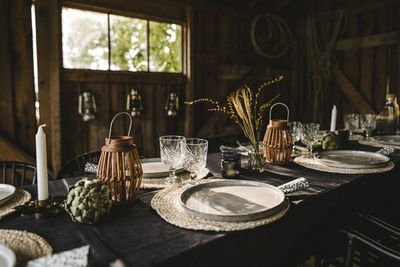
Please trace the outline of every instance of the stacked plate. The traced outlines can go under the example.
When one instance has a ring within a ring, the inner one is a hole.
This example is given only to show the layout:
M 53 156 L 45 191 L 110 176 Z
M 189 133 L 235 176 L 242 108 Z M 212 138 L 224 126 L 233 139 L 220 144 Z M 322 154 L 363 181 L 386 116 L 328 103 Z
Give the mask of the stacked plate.
M 16 190 L 16 189 L 14 186 L 6 184 L 0 184 L 0 205 L 4 204 L 6 202 L 15 194 Z
M 242 180 L 230 180 L 228 181 L 218 181 L 201 184 L 196 185 L 187 189 L 181 194 L 180 203 L 186 212 L 192 215 L 203 218 L 219 221 L 237 222 L 255 220 L 273 215 L 287 207 L 287 201 L 283 192 L 278 188 L 268 184 L 258 182 Z
M 387 165 L 390 160 L 388 157 L 378 153 L 362 151 L 348 150 L 337 150 L 335 151 L 328 151 L 322 152 L 318 155 L 318 159 L 320 163 L 327 166 L 332 167 L 354 169 L 364 169 L 379 168 Z
M 13 250 L 1 243 L 0 244 L 0 266 L 5 267 L 14 267 L 16 264 L 16 256 Z
M 400 146 L 400 135 L 389 135 L 385 136 L 379 136 L 374 138 L 376 141 L 382 144 L 389 145 Z
M 153 158 L 149 159 L 143 159 L 141 160 L 143 171 L 143 179 L 159 178 L 168 177 L 169 175 L 169 166 L 168 166 L 161 162 L 160 158 Z M 181 167 L 176 168 L 176 173 L 178 174 L 184 171 L 185 170 Z
M 4 245 L 4 244 L 0 243 L 0 266 L 9 267 L 15 266 L 16 262 L 16 258 L 15 253 L 11 249 Z M 15 194 L 16 190 L 14 186 L 6 184 L 0 184 L 0 205 L 1 205 L 7 202 Z

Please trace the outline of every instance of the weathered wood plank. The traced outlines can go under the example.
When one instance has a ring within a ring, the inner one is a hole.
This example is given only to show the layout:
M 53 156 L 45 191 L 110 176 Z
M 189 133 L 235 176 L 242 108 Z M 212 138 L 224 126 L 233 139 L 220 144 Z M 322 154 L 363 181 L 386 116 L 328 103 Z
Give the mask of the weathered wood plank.
M 194 92 L 195 88 L 194 77 L 194 63 L 192 59 L 193 54 L 194 42 L 193 44 L 194 32 L 193 34 L 194 28 L 193 22 L 194 16 L 194 12 L 192 8 L 188 7 L 186 11 L 186 18 L 187 18 L 185 30 L 185 49 L 186 53 L 185 54 L 186 58 L 185 62 L 186 68 L 185 70 L 187 79 L 185 87 L 185 93 L 184 100 L 192 100 L 195 96 Z M 194 132 L 194 110 L 192 107 L 188 107 L 184 106 L 185 111 L 184 132 L 185 136 L 192 136 Z
M 9 140 L 5 138 L 0 136 L 0 148 L 1 146 L 0 153 L 0 161 L 17 161 L 24 162 L 35 165 L 37 163 L 36 162 L 35 158 L 31 156 L 26 153 L 19 147 L 15 144 L 13 143 Z
M 358 91 L 350 81 L 343 73 L 343 72 L 338 69 L 335 74 L 334 79 L 335 81 L 339 86 L 342 91 L 342 93 L 346 96 L 348 100 L 358 112 L 363 113 L 376 113 L 375 111 L 370 105 Z
M 360 83 L 359 84 L 360 78 L 359 74 L 360 72 L 360 50 L 345 50 L 343 54 L 343 72 L 351 83 L 356 87 L 353 88 L 358 88 Z M 348 37 L 353 38 L 359 35 L 359 28 L 358 19 L 357 15 L 352 17 L 348 18 Z M 354 108 L 351 103 L 351 99 L 346 99 L 349 101 L 343 101 L 343 113 L 350 113 L 354 112 Z M 359 0 L 356 0 L 351 3 L 355 4 L 359 2 Z
M 60 68 L 61 60 L 57 55 L 61 54 L 60 48 L 61 44 L 59 37 L 60 35 L 60 30 L 58 26 L 61 19 L 59 10 L 58 1 L 46 0 L 40 1 L 36 4 L 37 44 L 38 74 L 39 83 L 40 119 L 40 123 L 46 123 L 47 127 L 47 144 L 48 160 L 52 169 L 56 173 L 60 170 L 62 165 L 61 128 L 60 101 Z
M 88 150 L 83 152 L 97 151 L 101 149 L 105 142 L 105 138 L 108 137 L 109 131 L 109 126 L 113 115 L 110 111 L 110 89 L 108 84 L 88 83 L 81 89 L 84 90 L 88 89 L 94 94 L 96 102 L 97 110 L 96 116 L 94 120 L 84 123 L 87 125 L 88 145 Z M 121 135 L 126 133 L 119 132 L 115 134 Z M 123 120 L 122 115 L 117 120 Z M 121 122 L 115 122 L 116 125 Z M 116 131 L 118 127 L 114 130 Z
M 74 82 L 65 82 L 61 84 L 61 94 L 60 98 L 69 101 L 61 101 L 60 105 L 61 115 L 62 121 L 61 119 L 62 137 L 62 162 L 66 162 L 82 152 L 87 151 L 87 147 L 85 147 L 84 142 L 86 135 L 84 132 L 83 124 L 81 118 L 81 117 L 78 113 L 78 105 L 79 87 L 78 83 Z
M 156 146 L 159 146 L 159 142 L 155 137 L 155 129 L 154 125 L 155 113 L 154 115 L 155 109 L 155 99 L 156 93 L 153 85 L 149 85 L 145 84 L 147 85 L 143 85 L 142 95 L 143 111 L 142 129 L 143 143 L 143 154 L 149 157 L 156 157 Z
M 10 29 L 9 18 L 7 15 L 10 11 L 10 1 L 0 1 L 0 6 L 0 66 L 2 66 L 2 70 L 0 72 L 0 83 L 1 87 L 0 94 L 0 113 L 3 118 L 5 118 L 0 125 L 0 133 L 12 141 L 14 139 L 15 131 L 14 103 L 13 94 L 13 89 L 11 68 L 12 64 L 11 56 L 10 39 L 11 41 L 10 33 Z
M 69 69 L 63 69 L 61 72 L 61 80 L 64 81 L 94 82 L 101 83 L 134 83 L 140 81 L 144 83 L 171 83 L 175 82 L 184 83 L 186 82 L 186 78 L 183 74 L 175 73 L 162 73 L 140 72 L 108 71 L 91 70 Z
M 35 135 L 36 131 L 35 114 L 34 102 L 35 98 L 34 93 L 33 70 L 32 41 L 31 14 L 31 7 L 29 1 L 16 0 L 10 2 L 10 11 L 9 15 L 11 19 L 10 25 L 12 33 L 11 39 L 12 59 L 12 69 L 13 77 L 15 102 L 14 106 L 15 112 L 15 137 L 14 142 L 19 144 L 28 154 L 35 155 Z
M 361 53 L 361 70 L 360 89 L 362 94 L 369 103 L 372 103 L 373 75 L 374 66 L 373 62 L 374 60 L 373 55 L 374 57 L 374 52 L 373 48 L 362 48 Z M 368 35 L 372 34 L 374 29 L 374 11 L 368 11 L 362 15 L 363 34 Z
M 375 47 L 375 69 L 373 94 L 374 102 L 373 106 L 378 112 L 382 111 L 385 103 L 386 90 L 387 70 L 387 47 L 381 46 L 383 47 Z M 377 22 L 376 28 L 378 33 L 382 33 L 386 32 L 388 28 L 387 22 L 388 14 L 387 9 L 376 10 Z
M 364 4 L 353 3 L 344 8 L 340 8 L 343 10 L 345 16 L 354 16 L 367 11 L 371 10 L 375 10 L 381 8 L 390 7 L 398 5 L 398 0 L 383 0 L 381 1 L 374 1 L 363 3 Z M 322 21 L 326 21 L 331 20 L 335 18 L 338 10 L 336 9 L 337 10 L 332 10 L 318 13 L 316 16 L 317 21 L 321 22 Z M 306 18 L 302 18 L 297 22 L 300 23 L 306 23 Z
M 336 44 L 335 49 L 339 51 L 343 50 L 363 48 L 387 45 L 398 43 L 400 42 L 400 32 L 390 32 L 388 33 L 378 34 L 374 35 L 370 35 L 362 37 L 348 39 L 342 40 L 338 40 Z
M 171 3 L 158 3 L 155 1 L 135 1 L 134 5 L 132 2 L 121 0 L 115 0 L 111 1 L 105 0 L 70 0 L 66 1 L 64 0 L 63 5 L 74 7 L 76 8 L 89 9 L 107 13 L 114 13 L 123 15 L 134 16 L 140 18 L 151 18 L 155 20 L 170 20 L 171 22 L 184 21 L 185 19 L 185 11 L 184 7 L 176 5 L 171 5 Z

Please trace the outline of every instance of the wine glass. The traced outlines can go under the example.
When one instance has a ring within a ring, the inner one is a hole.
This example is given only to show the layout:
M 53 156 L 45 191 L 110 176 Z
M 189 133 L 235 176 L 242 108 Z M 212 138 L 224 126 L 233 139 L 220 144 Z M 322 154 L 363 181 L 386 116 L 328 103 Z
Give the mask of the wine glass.
M 371 131 L 375 129 L 376 127 L 376 115 L 374 114 L 363 114 L 361 115 L 360 116 L 360 123 L 361 127 L 366 133 L 366 138 L 369 138 L 370 136 Z
M 309 156 L 312 157 L 313 147 L 313 146 L 318 140 L 320 136 L 319 132 L 320 126 L 320 124 L 316 123 L 306 123 L 304 126 L 302 137 L 302 141 L 304 141 L 307 146 L 307 148 L 309 152 Z
M 204 170 L 206 166 L 208 147 L 208 141 L 204 139 L 196 138 L 187 138 L 186 140 L 185 155 L 183 163 L 183 167 L 190 172 L 190 177 L 192 181 L 200 179 L 200 173 Z M 198 182 L 191 182 L 195 184 Z
M 300 141 L 303 131 L 303 125 L 299 122 L 293 121 L 295 122 L 289 122 L 288 125 L 291 131 L 291 135 L 294 143 Z M 296 153 L 295 149 L 295 145 L 293 144 L 292 155 L 294 156 Z
M 344 125 L 346 130 L 349 130 L 350 134 L 350 136 L 351 138 L 353 134 L 353 130 L 358 129 L 360 124 L 360 118 L 359 114 L 345 114 L 344 117 Z
M 177 167 L 183 163 L 185 147 L 185 137 L 181 136 L 173 135 L 168 135 L 166 136 L 162 136 L 159 138 L 160 142 L 160 151 L 161 161 L 165 164 L 169 166 L 169 176 L 166 180 L 166 184 L 171 184 L 183 182 L 181 178 L 176 176 L 175 172 Z

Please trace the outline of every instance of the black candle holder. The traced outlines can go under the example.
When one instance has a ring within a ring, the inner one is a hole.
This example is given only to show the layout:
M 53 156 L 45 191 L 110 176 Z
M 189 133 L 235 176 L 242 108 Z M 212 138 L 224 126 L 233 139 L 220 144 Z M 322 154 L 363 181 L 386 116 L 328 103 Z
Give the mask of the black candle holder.
M 56 216 L 60 214 L 65 211 L 64 206 L 65 200 L 66 198 L 62 196 L 57 196 L 53 197 L 50 197 L 46 200 L 32 200 L 28 202 L 23 205 L 17 206 L 15 209 L 21 212 L 21 216 L 35 215 L 36 219 L 46 218 Z

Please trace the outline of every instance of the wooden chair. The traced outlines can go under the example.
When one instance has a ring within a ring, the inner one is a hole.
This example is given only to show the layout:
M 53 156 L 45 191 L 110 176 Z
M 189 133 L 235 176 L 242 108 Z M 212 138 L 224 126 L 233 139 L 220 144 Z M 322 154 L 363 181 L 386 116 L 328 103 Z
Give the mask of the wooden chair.
M 350 267 L 355 265 L 360 266 L 400 266 L 400 229 L 392 225 L 387 222 L 368 214 L 357 213 L 353 215 L 352 222 L 346 226 L 331 230 L 331 237 L 334 236 L 337 240 L 330 244 L 335 244 L 336 248 L 330 248 L 329 252 L 326 250 L 318 253 L 315 259 L 315 266 L 329 266 L 329 265 Z M 337 254 L 332 258 L 332 250 L 339 251 L 341 255 Z M 330 238 L 323 238 L 325 243 L 329 243 L 333 240 Z M 343 262 L 339 261 L 338 258 L 343 258 Z M 341 238 L 341 242 L 336 241 Z M 327 235 L 322 235 L 326 237 Z
M 82 176 L 86 174 L 84 170 L 85 168 L 85 164 L 88 162 L 97 164 L 101 154 L 101 151 L 92 151 L 94 152 L 90 152 L 81 154 L 65 163 L 60 170 L 57 175 L 57 179 L 58 179 L 77 176 Z
M 37 183 L 37 171 L 36 166 L 24 162 L 8 161 L 0 161 L 0 167 L 1 183 L 10 184 L 16 186 L 25 185 L 28 181 L 32 181 L 32 185 Z M 50 179 L 54 179 L 49 171 L 48 175 Z

